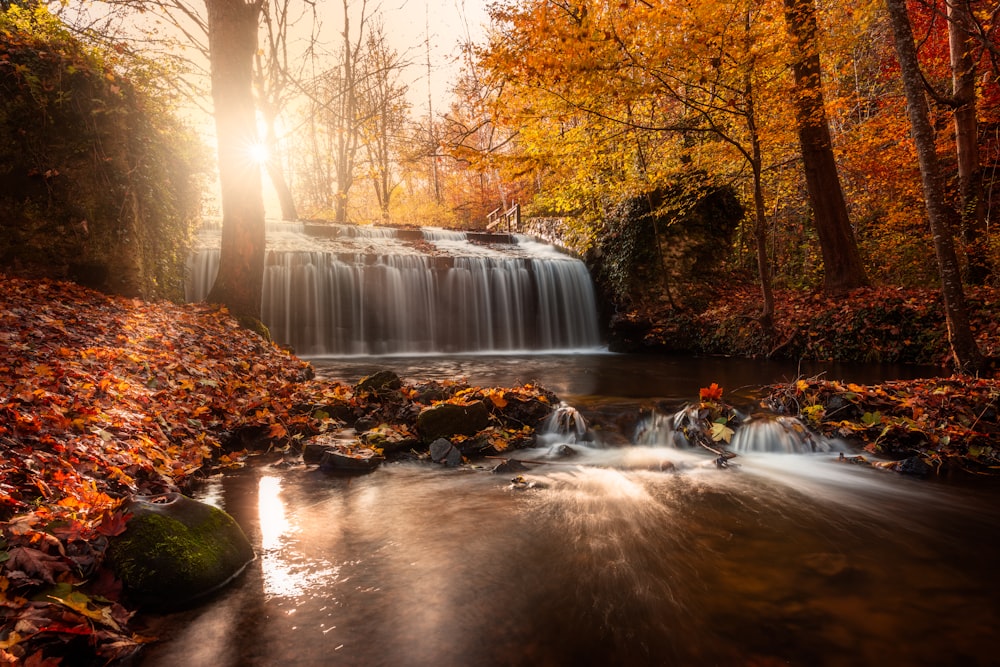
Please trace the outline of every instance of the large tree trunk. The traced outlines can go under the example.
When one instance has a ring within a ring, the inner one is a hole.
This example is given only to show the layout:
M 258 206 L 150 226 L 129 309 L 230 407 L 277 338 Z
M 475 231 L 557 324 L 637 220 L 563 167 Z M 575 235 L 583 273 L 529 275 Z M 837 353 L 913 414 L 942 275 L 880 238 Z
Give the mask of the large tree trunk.
M 958 262 L 949 221 L 949 210 L 945 201 L 943 184 L 936 153 L 933 129 L 930 123 L 926 99 L 910 22 L 905 0 L 886 0 L 895 41 L 895 45 L 907 100 L 907 109 L 911 124 L 911 130 L 916 146 L 926 206 L 939 270 L 952 354 L 959 369 L 972 370 L 983 366 L 983 358 L 971 330 Z
M 249 157 L 248 148 L 257 142 L 256 118 L 252 90 L 252 59 L 257 47 L 259 0 L 207 0 L 212 92 L 217 133 L 223 220 L 219 272 L 206 300 L 227 306 L 232 314 L 244 320 L 256 321 L 260 320 L 265 248 L 265 228 L 260 166 Z
M 815 0 L 785 0 L 785 17 L 793 54 L 793 69 L 796 86 L 795 101 L 798 131 L 809 197 L 824 264 L 824 289 L 828 291 L 840 291 L 868 285 L 868 280 L 853 233 L 836 165 L 822 91 L 821 70 L 817 39 L 817 22 L 815 16 Z
M 970 49 L 968 0 L 951 0 L 947 3 L 950 57 L 953 85 L 953 96 L 957 104 L 954 114 L 954 123 L 956 135 L 956 151 L 960 186 L 962 230 L 967 256 L 967 280 L 973 284 L 985 284 L 991 273 L 987 250 L 985 215 L 985 206 L 982 189 L 982 169 L 980 163 L 978 136 L 976 70 Z

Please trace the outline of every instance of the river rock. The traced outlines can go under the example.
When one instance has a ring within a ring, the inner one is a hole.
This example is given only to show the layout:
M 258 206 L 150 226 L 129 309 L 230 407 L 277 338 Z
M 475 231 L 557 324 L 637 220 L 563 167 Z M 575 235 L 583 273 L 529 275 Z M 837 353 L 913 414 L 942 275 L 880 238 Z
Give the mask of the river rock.
M 217 508 L 173 492 L 154 496 L 137 496 L 124 507 L 130 516 L 123 534 L 110 538 L 105 561 L 124 585 L 128 595 L 141 605 L 163 608 L 173 608 L 187 604 L 222 587 L 238 575 L 255 557 L 254 551 L 242 529 L 230 515 Z
M 459 465 L 462 459 L 462 455 L 459 449 L 454 446 L 450 441 L 444 438 L 439 438 L 430 444 L 429 451 L 432 461 L 444 464 L 451 467 Z
M 328 445 L 323 443 L 309 442 L 302 445 L 302 459 L 304 464 L 318 464 L 322 458 L 323 455 L 328 447 Z
M 369 447 L 381 449 L 386 455 L 405 451 L 419 444 L 419 440 L 407 430 L 387 424 L 382 424 L 364 432 L 357 437 L 361 443 Z
M 357 393 L 362 393 L 369 392 L 378 394 L 400 389 L 403 384 L 397 374 L 391 371 L 383 370 L 364 377 L 356 384 L 355 389 Z
M 528 470 L 528 467 L 526 466 L 520 461 L 516 459 L 505 459 L 491 469 L 491 472 L 495 474 L 502 474 L 516 472 L 523 472 Z
M 504 426 L 511 427 L 520 427 L 526 425 L 535 427 L 545 420 L 553 411 L 553 406 L 558 404 L 558 399 L 553 393 L 543 390 L 539 390 L 539 395 L 532 397 L 507 394 L 505 404 L 502 408 L 495 407 L 493 411 L 495 415 Z
M 425 443 L 431 443 L 440 438 L 446 438 L 456 435 L 474 435 L 489 425 L 489 413 L 483 401 L 475 401 L 465 405 L 449 403 L 443 403 L 425 408 L 417 416 L 416 425 L 418 434 Z
M 923 477 L 929 474 L 933 470 L 920 456 L 913 456 L 899 461 L 896 468 L 897 471 L 903 474 Z

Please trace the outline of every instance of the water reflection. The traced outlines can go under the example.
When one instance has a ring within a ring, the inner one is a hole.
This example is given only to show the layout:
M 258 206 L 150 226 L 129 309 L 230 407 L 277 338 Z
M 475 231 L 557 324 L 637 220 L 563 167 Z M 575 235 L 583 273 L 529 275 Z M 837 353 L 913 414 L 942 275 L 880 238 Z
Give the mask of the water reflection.
M 266 475 L 261 477 L 258 483 L 258 512 L 260 524 L 261 542 L 261 549 L 264 554 L 274 551 L 282 546 L 281 538 L 289 529 L 289 523 L 286 517 L 285 507 L 281 497 L 281 479 L 274 476 Z
M 283 496 L 282 477 L 266 474 L 259 477 L 257 484 L 257 511 L 260 539 L 259 555 L 263 592 L 266 599 L 274 597 L 295 598 L 311 594 L 320 582 L 337 582 L 341 566 L 302 554 L 299 545 L 301 529 L 298 523 L 290 520 Z M 289 615 L 295 613 L 294 607 L 286 611 Z M 300 508 L 296 510 L 300 512 L 309 508 Z
M 185 635 L 207 627 L 217 635 L 186 647 L 179 640 L 151 653 L 143 664 L 320 665 L 453 666 L 474 665 L 884 665 L 996 664 L 990 641 L 1000 617 L 995 600 L 1000 593 L 993 571 L 1000 544 L 996 495 L 913 481 L 836 462 L 833 456 L 747 453 L 732 470 L 717 470 L 709 455 L 663 447 L 600 448 L 578 445 L 574 462 L 545 461 L 542 451 L 526 476 L 538 484 L 519 491 L 503 476 L 411 464 L 390 465 L 362 478 L 345 481 L 302 468 L 249 470 L 225 484 L 226 507 L 248 526 L 259 520 L 259 576 L 251 571 L 243 588 L 190 624 Z
M 641 446 L 603 447 L 573 441 L 574 459 L 550 456 L 576 434 L 568 428 L 562 438 L 517 455 L 529 460 L 524 485 L 486 471 L 393 463 L 361 478 L 328 477 L 312 467 L 256 467 L 222 478 L 210 493 L 250 534 L 261 555 L 237 585 L 203 608 L 165 619 L 164 643 L 151 648 L 142 666 L 204 665 L 242 667 L 335 665 L 366 667 L 593 665 L 725 665 L 856 667 L 892 665 L 996 665 L 994 633 L 1000 622 L 1000 583 L 994 573 L 1000 550 L 1000 492 L 927 482 L 837 462 L 835 453 L 779 454 L 748 447 L 729 469 L 718 469 L 708 451 L 672 448 L 654 439 Z M 689 398 L 711 380 L 731 384 L 744 376 L 739 364 L 697 370 L 674 362 L 648 360 L 635 394 Z M 633 362 L 604 355 L 571 367 L 565 357 L 553 357 L 538 366 L 522 363 L 518 373 L 539 372 L 578 395 L 592 386 L 625 386 Z M 514 365 L 485 364 L 474 381 L 516 371 Z M 351 380 L 383 365 L 372 360 L 370 368 L 353 367 Z M 771 368 L 757 383 L 789 370 Z

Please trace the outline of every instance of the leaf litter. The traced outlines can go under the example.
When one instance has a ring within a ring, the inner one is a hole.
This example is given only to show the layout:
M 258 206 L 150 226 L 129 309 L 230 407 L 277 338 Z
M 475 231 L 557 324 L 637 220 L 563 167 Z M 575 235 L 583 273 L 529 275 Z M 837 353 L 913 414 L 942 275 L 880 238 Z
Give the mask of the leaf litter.
M 100 564 L 109 538 L 126 530 L 123 502 L 132 496 L 182 491 L 212 472 L 241 465 L 252 452 L 300 450 L 308 438 L 338 430 L 346 422 L 367 422 L 405 442 L 412 440 L 415 416 L 423 406 L 439 402 L 488 401 L 492 419 L 481 446 L 497 449 L 529 442 L 530 429 L 518 421 L 517 406 L 554 404 L 556 397 L 538 386 L 484 390 L 453 382 L 413 384 L 385 393 L 362 392 L 351 386 L 315 378 L 311 366 L 280 347 L 242 329 L 225 309 L 204 304 L 153 303 L 106 295 L 69 283 L 3 277 L 0 286 L 0 603 L 0 664 L 59 665 L 63 657 L 88 655 L 105 664 L 127 659 L 151 639 L 134 633 L 128 625 L 134 611 L 121 596 L 121 587 Z M 335 441 L 347 453 L 356 453 L 361 441 Z

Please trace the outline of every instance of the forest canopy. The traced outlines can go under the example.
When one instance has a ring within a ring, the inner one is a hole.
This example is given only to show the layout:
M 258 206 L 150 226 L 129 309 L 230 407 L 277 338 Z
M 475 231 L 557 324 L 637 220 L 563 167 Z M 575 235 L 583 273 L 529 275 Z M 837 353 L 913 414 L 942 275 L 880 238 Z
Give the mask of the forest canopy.
M 594 244 L 606 211 L 624 199 L 684 183 L 689 173 L 703 173 L 710 182 L 735 188 L 748 211 L 753 212 L 753 159 L 759 159 L 763 205 L 759 210 L 777 286 L 797 288 L 821 285 L 822 265 L 796 132 L 797 87 L 792 65 L 795 59 L 786 11 L 795 1 L 712 3 L 524 0 L 493 5 L 490 41 L 478 48 L 464 99 L 465 126 L 489 125 L 489 143 L 472 134 L 461 146 L 465 156 L 483 168 L 494 169 L 532 204 L 531 213 L 563 217 L 582 249 Z M 932 286 L 937 282 L 921 187 L 888 16 L 881 1 L 815 3 L 818 29 L 809 47 L 822 63 L 822 93 L 838 170 L 854 234 L 869 278 L 879 284 Z M 943 1 L 917 0 L 907 2 L 931 105 L 930 111 L 963 266 L 980 250 L 994 266 L 999 255 L 995 235 L 986 236 L 982 225 L 959 215 L 971 205 L 993 210 L 998 149 L 996 40 L 992 20 L 995 2 L 953 3 L 968 8 L 961 30 L 967 71 L 975 83 L 972 97 L 956 99 L 949 47 L 949 27 L 958 21 Z M 976 110 L 979 186 L 970 200 L 963 200 L 958 167 L 956 109 Z M 745 219 L 731 249 L 732 267 L 753 267 L 753 213 Z

